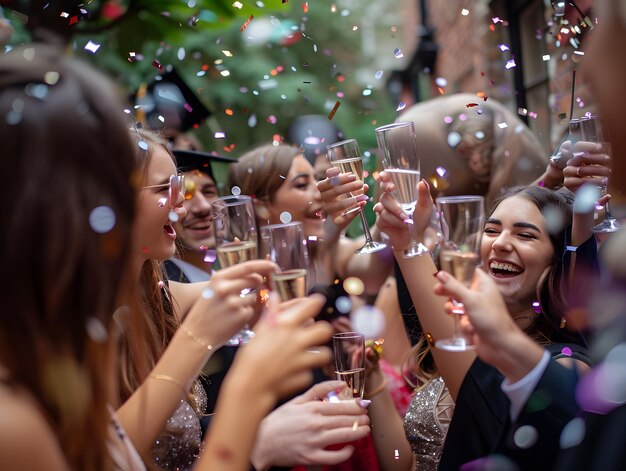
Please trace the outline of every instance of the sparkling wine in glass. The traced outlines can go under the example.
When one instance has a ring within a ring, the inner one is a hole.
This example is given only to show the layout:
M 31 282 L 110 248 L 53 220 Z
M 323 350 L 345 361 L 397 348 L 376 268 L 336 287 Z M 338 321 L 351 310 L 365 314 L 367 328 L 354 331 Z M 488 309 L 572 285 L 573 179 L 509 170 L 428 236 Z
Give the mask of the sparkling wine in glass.
M 254 208 L 252 200 L 249 196 L 240 195 L 236 196 L 226 196 L 219 198 L 211 203 L 213 218 L 217 257 L 221 268 L 225 268 L 239 263 L 258 258 L 257 243 L 257 231 Z M 254 335 L 247 325 L 228 341 L 226 345 L 235 346 L 247 343 Z M 251 289 L 242 290 L 241 296 L 256 295 L 255 291 Z
M 480 196 L 454 196 L 437 198 L 436 202 L 440 225 L 442 238 L 439 257 L 441 269 L 450 273 L 461 282 L 469 287 L 476 267 L 480 265 L 480 243 L 485 221 L 484 206 L 484 198 Z M 457 305 L 453 315 L 454 329 L 452 338 L 436 340 L 435 346 L 443 350 L 456 352 L 465 351 L 475 348 L 465 336 L 460 333 L 459 316 L 465 313 L 462 304 L 452 300 Z
M 279 266 L 279 271 L 270 276 L 271 288 L 278 293 L 283 301 L 306 296 L 308 292 L 308 252 L 301 221 L 292 223 L 268 225 L 261 228 L 261 253 Z
M 362 157 L 356 139 L 349 139 L 327 146 L 327 155 L 332 165 L 337 168 L 343 173 L 354 173 L 361 181 L 363 178 L 363 166 Z M 366 241 L 362 247 L 355 251 L 357 254 L 372 253 L 377 252 L 386 248 L 386 244 L 379 242 L 373 241 L 367 221 L 362 208 L 358 208 L 363 228 Z M 363 194 L 362 190 L 353 193 L 353 196 Z
M 611 156 L 611 149 L 610 144 L 603 131 L 599 116 L 589 116 L 580 119 L 580 128 L 581 140 L 601 144 L 605 154 Z M 592 228 L 593 232 L 598 233 L 610 233 L 618 231 L 620 226 L 616 218 L 611 214 L 609 202 L 605 202 L 605 217 L 603 221 Z M 608 191 L 608 179 L 607 177 L 607 183 L 599 187 L 603 195 Z
M 355 332 L 343 332 L 334 334 L 332 338 L 335 370 L 337 379 L 346 382 L 347 386 L 339 395 L 339 400 L 351 400 L 355 398 L 363 398 L 365 383 L 365 343 L 363 335 Z
M 418 200 L 418 194 L 417 185 L 421 178 L 420 161 L 418 156 L 417 141 L 413 122 L 400 122 L 379 127 L 375 129 L 378 145 L 380 158 L 386 173 L 389 175 L 396 188 L 392 194 L 394 198 L 406 214 L 412 215 Z M 411 245 L 403 254 L 404 258 L 409 258 L 427 253 L 428 249 L 419 241 L 415 240 L 415 235 L 411 229 Z

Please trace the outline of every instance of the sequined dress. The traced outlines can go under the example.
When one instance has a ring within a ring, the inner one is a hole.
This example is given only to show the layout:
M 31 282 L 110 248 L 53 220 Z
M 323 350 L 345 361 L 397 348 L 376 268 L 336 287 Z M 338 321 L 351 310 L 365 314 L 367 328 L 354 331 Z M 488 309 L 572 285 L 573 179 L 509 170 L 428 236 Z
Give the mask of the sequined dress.
M 154 469 L 173 471 L 192 469 L 193 465 L 201 450 L 201 435 L 200 418 L 207 405 L 207 396 L 200 382 L 196 380 L 193 386 L 193 393 L 190 398 L 184 398 L 175 412 L 167 421 L 164 429 L 158 438 L 152 450 Z
M 442 378 L 438 377 L 432 380 L 424 387 L 415 393 L 404 418 L 405 433 L 416 459 L 416 471 L 437 471 L 447 431 L 454 409 L 454 404 Z

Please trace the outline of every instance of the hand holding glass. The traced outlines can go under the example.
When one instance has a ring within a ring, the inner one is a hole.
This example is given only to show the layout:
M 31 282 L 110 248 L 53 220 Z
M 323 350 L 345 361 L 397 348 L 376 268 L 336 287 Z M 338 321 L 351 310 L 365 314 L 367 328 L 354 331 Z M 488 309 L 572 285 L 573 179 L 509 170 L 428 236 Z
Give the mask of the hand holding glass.
M 581 140 L 601 144 L 604 153 L 609 156 L 611 155 L 611 149 L 610 144 L 603 131 L 599 116 L 590 116 L 579 119 L 580 127 L 580 136 Z M 612 216 L 608 200 L 605 204 L 605 218 L 601 223 L 593 227 L 593 232 L 600 233 L 610 233 L 618 231 L 620 226 L 616 218 Z M 608 179 L 607 177 L 607 184 L 600 187 L 603 195 L 608 191 Z
M 469 287 L 472 280 L 475 268 L 480 265 L 480 242 L 485 222 L 484 205 L 484 198 L 480 196 L 437 197 L 436 204 L 440 222 L 442 238 L 440 245 L 440 267 L 451 274 L 462 283 Z M 457 306 L 453 317 L 454 323 L 454 329 L 452 338 L 436 340 L 435 346 L 443 350 L 458 352 L 475 348 L 466 337 L 460 333 L 459 317 L 464 311 L 461 303 L 457 303 L 453 300 Z
M 421 178 L 420 163 L 418 156 L 417 141 L 413 122 L 399 122 L 380 127 L 375 130 L 378 144 L 380 158 L 386 173 L 390 176 L 391 180 L 396 187 L 392 194 L 394 198 L 406 214 L 413 215 L 418 199 L 417 185 Z M 411 236 L 411 246 L 403 254 L 404 258 L 410 258 L 428 253 L 428 249 L 419 241 L 415 240 L 415 235 L 412 225 L 408 225 Z
M 355 398 L 363 398 L 365 382 L 365 343 L 363 335 L 355 332 L 335 333 L 332 338 L 333 342 L 334 363 L 337 379 L 345 382 L 348 386 L 339 395 L 340 400 L 351 400 Z
M 219 198 L 210 204 L 214 219 L 214 231 L 216 243 L 216 249 L 220 267 L 225 268 L 249 260 L 257 259 L 257 232 L 254 208 L 252 200 L 249 196 L 239 195 L 241 196 L 227 196 Z M 246 325 L 241 331 L 228 341 L 227 345 L 235 346 L 247 343 L 255 335 Z M 243 290 L 241 296 L 250 295 L 254 290 Z
M 350 139 L 327 146 L 327 155 L 329 160 L 333 166 L 339 169 L 341 173 L 354 173 L 361 181 L 363 178 L 363 164 L 361 154 L 356 139 Z M 386 244 L 373 241 L 366 218 L 363 212 L 362 208 L 358 208 L 363 228 L 366 241 L 364 245 L 359 249 L 354 252 L 358 254 L 371 253 L 377 252 L 386 248 Z
M 261 227 L 261 253 L 279 266 L 280 271 L 271 275 L 271 289 L 279 293 L 281 300 L 286 301 L 294 298 L 307 296 L 308 290 L 308 252 L 301 222 L 293 222 L 285 224 L 278 224 Z

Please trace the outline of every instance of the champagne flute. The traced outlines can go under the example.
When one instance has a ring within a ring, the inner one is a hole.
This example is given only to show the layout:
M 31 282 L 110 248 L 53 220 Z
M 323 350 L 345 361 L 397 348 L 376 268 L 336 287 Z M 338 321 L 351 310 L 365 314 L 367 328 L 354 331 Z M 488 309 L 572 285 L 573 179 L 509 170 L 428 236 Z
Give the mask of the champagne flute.
M 485 221 L 484 206 L 484 198 L 480 196 L 454 196 L 437 198 L 436 203 L 441 229 L 442 238 L 439 257 L 441 269 L 450 273 L 466 286 L 470 286 L 475 268 L 480 265 L 480 243 Z M 466 337 L 461 334 L 459 323 L 459 315 L 464 314 L 463 304 L 452 300 L 458 306 L 454 311 L 454 329 L 452 338 L 442 339 L 435 342 L 435 346 L 443 350 L 456 352 L 465 351 L 475 348 Z
M 603 151 L 607 155 L 611 156 L 611 149 L 610 144 L 604 135 L 599 116 L 589 116 L 580 120 L 580 128 L 581 140 L 589 142 L 599 143 L 602 145 Z M 605 204 L 605 217 L 603 221 L 592 228 L 593 232 L 598 233 L 610 233 L 618 231 L 620 226 L 616 218 L 612 216 L 608 200 Z M 599 186 L 603 196 L 608 191 L 608 179 L 607 177 L 607 184 Z
M 341 332 L 332 335 L 334 363 L 337 379 L 345 382 L 347 386 L 339 395 L 339 400 L 351 400 L 355 398 L 363 398 L 365 382 L 365 344 L 364 335 L 354 332 Z
M 280 270 L 270 276 L 272 290 L 278 292 L 283 301 L 305 296 L 308 292 L 308 255 L 305 237 L 301 222 L 290 222 L 292 223 L 268 225 L 261 228 L 261 253 L 279 266 Z
M 249 196 L 239 195 L 237 196 L 226 196 L 219 198 L 211 203 L 211 208 L 214 219 L 214 231 L 216 243 L 216 250 L 220 267 L 225 268 L 249 260 L 257 259 L 257 231 L 254 208 L 252 200 Z M 235 346 L 247 343 L 254 335 L 247 325 L 228 341 L 226 345 Z M 255 290 L 246 289 L 241 292 L 241 296 L 251 295 Z
M 416 134 L 413 122 L 399 122 L 375 128 L 380 157 L 385 171 L 390 177 L 396 188 L 392 195 L 406 214 L 413 215 L 418 199 L 417 185 L 421 178 L 420 163 L 417 146 Z M 411 245 L 403 254 L 403 258 L 410 258 L 428 253 L 427 247 L 415 239 L 414 231 L 410 225 Z
M 327 146 L 327 153 L 329 160 L 334 167 L 339 168 L 340 172 L 345 173 L 354 173 L 361 181 L 363 178 L 363 166 L 361 154 L 356 139 L 349 139 Z M 362 247 L 354 252 L 360 254 L 373 253 L 384 249 L 388 246 L 384 243 L 373 241 L 370 230 L 362 208 L 358 208 L 363 228 L 366 241 Z M 363 194 L 362 189 L 354 194 Z M 353 209 L 347 213 L 357 210 L 358 209 Z

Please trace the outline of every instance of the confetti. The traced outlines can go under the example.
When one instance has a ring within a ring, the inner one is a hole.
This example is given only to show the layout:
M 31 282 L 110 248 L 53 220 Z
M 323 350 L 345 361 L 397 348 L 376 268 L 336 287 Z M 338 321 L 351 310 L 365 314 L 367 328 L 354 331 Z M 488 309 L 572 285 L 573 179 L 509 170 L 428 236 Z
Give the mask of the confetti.
M 334 106 L 330 112 L 328 116 L 328 120 L 332 120 L 341 104 L 339 101 L 336 101 L 335 105 Z
M 152 63 L 152 66 L 158 70 L 161 71 L 163 70 L 163 67 L 158 60 L 154 59 Z
M 308 13 L 309 6 L 307 1 L 302 4 L 302 8 L 304 13 Z
M 504 129 L 508 127 L 507 123 L 505 122 L 500 122 L 502 123 L 498 123 L 498 127 L 501 129 Z
M 506 69 L 508 70 L 512 68 L 516 67 L 516 64 L 514 59 L 509 59 L 511 60 L 508 60 L 505 66 Z
M 241 10 L 243 6 L 242 2 L 236 1 L 232 4 L 233 7 Z
M 469 103 L 465 105 L 467 106 L 465 107 L 469 108 L 476 107 L 480 105 L 477 103 Z
M 367 305 L 359 308 L 351 315 L 351 322 L 354 329 L 358 332 L 363 334 L 367 338 L 377 338 L 382 335 L 385 327 L 385 317 L 381 310 L 371 305 Z
M 470 11 L 469 10 L 465 9 L 465 8 L 461 10 L 461 13 L 464 17 L 465 16 L 469 15 Z
M 498 46 L 502 52 L 507 51 L 511 50 L 510 49 L 508 45 L 504 44 L 501 44 Z
M 289 212 L 285 211 L 281 213 L 279 217 L 281 222 L 285 224 L 290 223 L 292 220 L 292 216 Z
M 85 328 L 88 335 L 93 341 L 99 343 L 105 343 L 108 337 L 108 332 L 106 328 L 102 322 L 98 319 L 94 317 L 90 317 L 86 322 Z
M 586 430 L 584 419 L 580 417 L 576 417 L 566 424 L 561 433 L 559 443 L 561 449 L 571 448 L 580 444 L 585 436 Z
M 361 295 L 364 291 L 364 284 L 362 280 L 356 277 L 351 276 L 345 279 L 343 283 L 344 290 L 350 294 L 357 296 Z
M 214 263 L 217 258 L 217 255 L 216 250 L 212 249 L 206 249 L 203 261 L 207 263 Z
M 551 57 L 549 54 L 545 54 L 547 55 L 543 55 L 542 58 L 543 61 L 549 61 Z
M 49 85 L 55 85 L 58 81 L 60 77 L 59 73 L 54 71 L 50 71 L 45 73 L 44 77 L 44 81 Z
M 250 17 L 246 20 L 242 26 L 241 25 L 240 32 L 244 32 L 254 18 L 254 15 L 250 15 Z
M 519 428 L 514 432 L 513 440 L 516 446 L 522 449 L 527 449 L 533 446 L 537 441 L 539 435 L 537 431 L 533 426 L 529 425 L 525 425 Z
M 89 222 L 90 226 L 94 232 L 102 234 L 111 231 L 115 225 L 116 221 L 116 217 L 114 211 L 110 207 L 106 206 L 98 206 L 91 211 L 89 218 Z
M 383 76 L 384 75 L 384 71 L 382 70 L 378 70 L 375 74 L 374 76 L 376 80 L 380 80 Z
M 435 82 L 438 87 L 445 88 L 448 84 L 447 79 L 446 79 L 442 77 L 437 77 L 435 80 Z
M 86 45 L 85 45 L 84 49 L 92 53 L 93 54 L 95 54 L 101 46 L 101 45 L 91 41 L 90 39 Z
M 394 48 L 394 56 L 399 59 L 403 58 L 404 56 L 402 50 L 400 48 L 396 48 L 395 50 Z
M 226 136 L 227 135 L 223 132 L 215 132 L 214 134 L 214 138 L 217 139 L 224 139 Z
M 397 107 L 396 111 L 401 111 L 405 109 L 406 107 L 406 103 L 402 102 L 400 102 Z
M 335 306 L 338 311 L 344 314 L 345 314 L 349 313 L 352 307 L 352 303 L 350 299 L 348 297 L 344 296 L 339 296 L 335 302 Z

